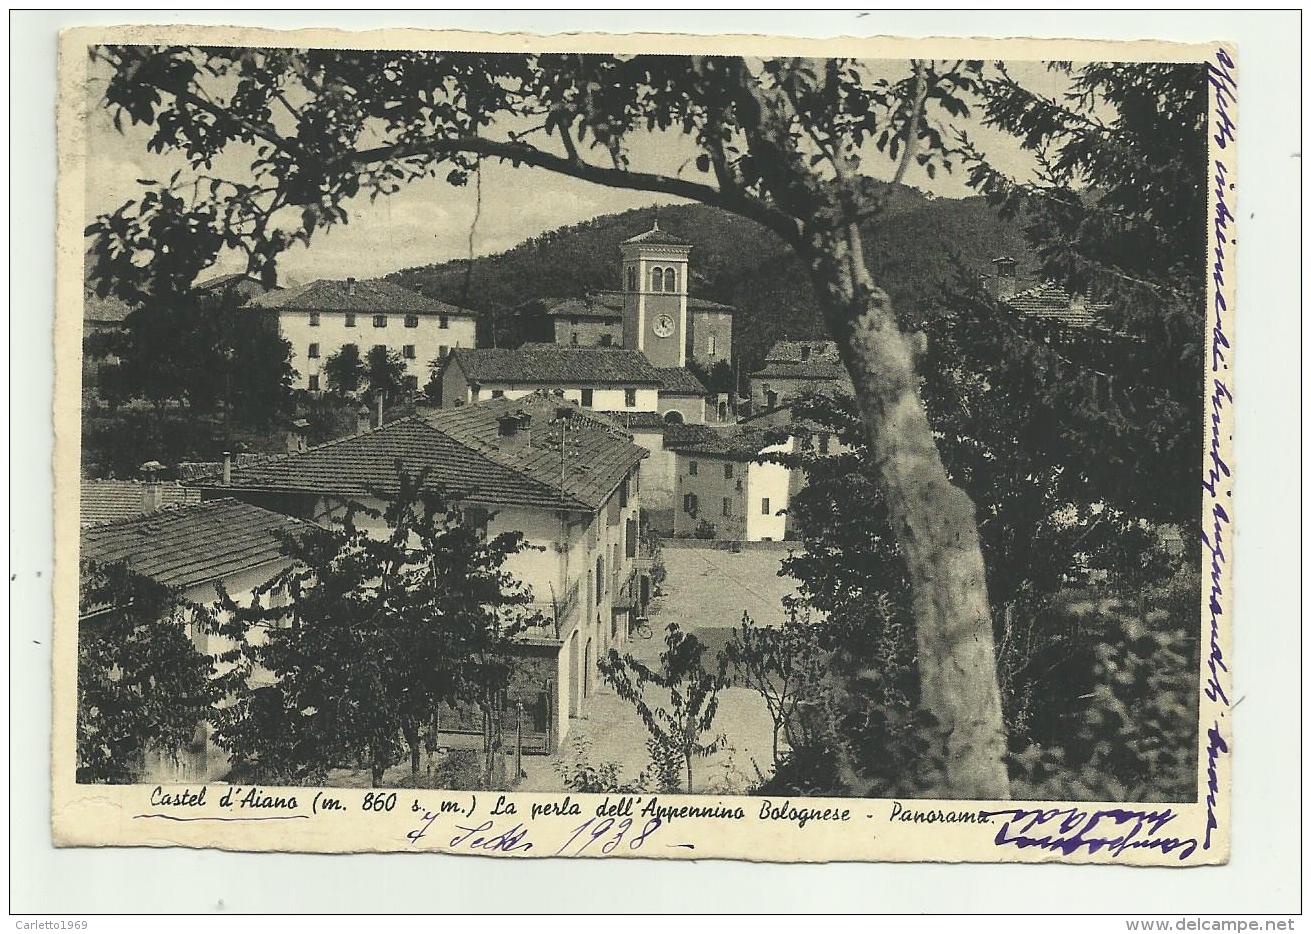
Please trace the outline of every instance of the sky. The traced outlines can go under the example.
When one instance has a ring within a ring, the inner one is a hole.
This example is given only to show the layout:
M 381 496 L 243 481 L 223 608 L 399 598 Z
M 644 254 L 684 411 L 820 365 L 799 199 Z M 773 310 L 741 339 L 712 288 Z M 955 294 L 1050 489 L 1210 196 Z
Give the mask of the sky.
M 441 177 L 412 183 L 394 195 L 370 203 L 366 196 L 347 204 L 349 224 L 316 233 L 312 245 L 291 247 L 279 260 L 279 281 L 290 286 L 319 278 L 378 277 L 401 269 L 468 257 L 472 249 L 474 257 L 502 252 L 535 235 L 602 215 L 658 205 L 684 203 L 668 196 L 609 188 L 530 167 L 514 167 L 488 159 L 482 169 L 480 209 L 474 185 L 454 188 Z M 138 179 L 167 179 L 176 170 L 189 171 L 182 156 L 147 152 L 148 131 L 125 120 L 122 134 L 114 128 L 111 111 L 102 104 L 106 71 L 93 65 L 88 83 L 88 221 L 139 195 Z M 697 179 L 706 178 L 690 163 L 696 152 L 677 132 L 655 132 L 633 140 L 634 168 Z M 1016 141 L 983 127 L 972 117 L 959 123 L 994 162 L 1024 176 L 1029 167 Z M 941 197 L 959 198 L 971 194 L 959 172 L 930 179 L 915 165 L 903 181 Z M 1064 78 L 1049 74 L 1041 63 L 1014 63 L 1007 67 L 1027 86 L 1049 95 L 1060 94 Z M 215 174 L 239 180 L 249 179 L 247 151 L 215 164 Z M 864 159 L 863 172 L 890 179 L 894 166 L 885 156 Z M 909 66 L 898 62 L 868 62 L 871 74 L 903 75 Z M 222 256 L 213 273 L 241 271 L 244 260 Z

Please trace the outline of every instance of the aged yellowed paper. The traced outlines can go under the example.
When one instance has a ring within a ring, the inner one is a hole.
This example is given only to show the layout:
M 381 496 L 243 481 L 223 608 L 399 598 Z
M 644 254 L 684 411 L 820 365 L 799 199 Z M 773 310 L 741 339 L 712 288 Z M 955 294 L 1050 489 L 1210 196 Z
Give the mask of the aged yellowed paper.
M 1232 46 L 1037 40 L 604 36 L 128 27 L 72 30 L 61 38 L 56 347 L 56 598 L 52 823 L 59 845 L 782 861 L 1060 861 L 1184 867 L 1224 862 L 1230 853 L 1232 432 L 1239 69 Z

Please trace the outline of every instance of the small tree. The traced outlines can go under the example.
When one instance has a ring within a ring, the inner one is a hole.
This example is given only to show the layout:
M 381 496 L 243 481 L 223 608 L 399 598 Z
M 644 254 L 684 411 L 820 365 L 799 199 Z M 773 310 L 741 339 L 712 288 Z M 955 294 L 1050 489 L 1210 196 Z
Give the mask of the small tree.
M 440 706 L 476 703 L 488 716 L 511 676 L 510 639 L 530 621 L 529 592 L 504 570 L 504 561 L 523 547 L 522 535 L 507 533 L 488 539 L 442 491 L 429 487 L 423 474 L 413 478 L 401 472 L 398 492 L 383 512 L 350 505 L 339 529 L 315 530 L 287 543 L 297 564 L 268 583 L 263 590 L 286 595 L 280 606 L 242 608 L 228 603 L 228 634 L 240 641 L 248 673 L 259 665 L 275 677 L 271 686 L 241 686 L 220 730 L 220 742 L 262 776 L 298 782 L 322 781 L 330 769 L 366 762 L 375 786 L 407 750 L 416 775 L 424 740 L 433 731 Z M 360 515 L 386 522 L 386 537 L 371 536 L 356 523 Z
M 692 634 L 683 632 L 675 622 L 666 628 L 665 647 L 660 656 L 660 668 L 654 671 L 632 655 L 621 656 L 614 648 L 599 663 L 602 675 L 620 697 L 635 707 L 650 735 L 652 751 L 658 774 L 664 751 L 674 751 L 681 757 L 686 777 L 686 792 L 692 792 L 694 759 L 711 755 L 719 749 L 721 739 L 703 743 L 702 737 L 711 727 L 717 708 L 719 690 L 726 684 L 724 663 L 722 658 L 715 673 L 706 671 L 702 662 L 706 647 Z M 645 701 L 644 690 L 648 684 L 668 693 L 668 705 L 653 708 Z
M 357 345 L 348 342 L 324 361 L 323 371 L 329 390 L 339 394 L 352 394 L 359 391 L 365 379 L 365 367 Z
M 407 372 L 405 362 L 400 354 L 380 344 L 371 348 L 365 357 L 363 377 L 371 394 L 375 396 L 382 394 L 385 400 L 394 400 L 403 390 Z
M 80 620 L 78 641 L 77 778 L 80 782 L 128 783 L 138 779 L 147 752 L 175 758 L 195 738 L 198 727 L 209 717 L 218 694 L 212 659 L 196 649 L 186 630 L 187 622 L 207 627 L 204 609 L 185 603 L 177 593 L 120 565 L 81 563 Z
M 727 664 L 734 666 L 747 685 L 763 697 L 773 722 L 772 743 L 773 761 L 777 769 L 780 758 L 780 737 L 786 738 L 790 746 L 795 744 L 796 719 L 801 702 L 822 679 L 826 654 L 820 646 L 818 635 L 806 609 L 789 600 L 785 606 L 789 617 L 782 627 L 758 627 L 745 611 L 741 623 L 725 650 Z

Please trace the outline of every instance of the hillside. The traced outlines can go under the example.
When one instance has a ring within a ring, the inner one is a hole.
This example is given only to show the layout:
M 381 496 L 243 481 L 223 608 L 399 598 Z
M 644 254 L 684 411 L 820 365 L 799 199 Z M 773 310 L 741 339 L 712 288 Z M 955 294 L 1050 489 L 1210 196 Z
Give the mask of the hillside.
M 662 227 L 692 242 L 692 294 L 735 306 L 739 310 L 734 329 L 735 355 L 744 374 L 754 369 L 773 340 L 823 337 L 811 287 L 796 259 L 775 235 L 751 221 L 702 205 L 685 205 L 607 215 L 531 238 L 507 252 L 467 261 L 456 261 L 402 270 L 387 278 L 424 294 L 487 313 L 479 341 L 513 345 L 519 341 L 507 323 L 510 309 L 539 296 L 578 296 L 590 290 L 618 288 L 618 245 L 623 240 L 649 229 L 657 212 Z M 1001 253 L 1017 257 L 1023 270 L 1035 265 L 1018 222 L 1003 219 L 980 198 L 936 199 L 902 186 L 890 200 L 887 211 L 864 228 L 866 255 L 878 282 L 888 290 L 899 312 L 910 317 L 934 307 L 943 284 L 954 278 L 957 260 L 963 269 L 979 274 L 990 271 L 990 260 Z

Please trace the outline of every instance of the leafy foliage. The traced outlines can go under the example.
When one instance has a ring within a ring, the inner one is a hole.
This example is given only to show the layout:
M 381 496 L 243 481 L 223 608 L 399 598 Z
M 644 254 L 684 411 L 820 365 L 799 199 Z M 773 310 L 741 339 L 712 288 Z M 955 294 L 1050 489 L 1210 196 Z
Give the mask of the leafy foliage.
M 206 633 L 211 623 L 203 608 L 185 603 L 178 593 L 130 571 L 121 564 L 99 565 L 84 561 L 81 566 L 80 613 L 78 652 L 77 778 L 79 782 L 129 783 L 140 779 L 148 754 L 175 759 L 196 739 L 198 730 L 209 716 L 221 690 L 212 659 L 195 646 L 187 627 Z
M 268 605 L 245 608 L 228 603 L 224 633 L 241 644 L 234 654 L 249 675 L 260 669 L 272 675 L 242 687 L 219 725 L 218 738 L 239 762 L 264 779 L 300 783 L 322 780 L 330 769 L 365 763 L 377 782 L 408 748 L 416 771 L 421 746 L 442 705 L 474 704 L 490 714 L 512 675 L 511 638 L 534 620 L 528 591 L 504 570 L 504 561 L 525 546 L 519 533 L 505 533 L 488 540 L 440 490 L 402 472 L 400 492 L 381 513 L 352 503 L 347 509 L 340 529 L 319 530 L 287 543 L 296 564 L 267 584 Z M 385 537 L 369 535 L 359 518 L 385 523 Z
M 794 732 L 798 727 L 798 711 L 805 695 L 821 678 L 825 655 L 820 647 L 818 629 L 807 610 L 791 600 L 787 606 L 788 618 L 782 627 L 759 627 L 745 612 L 739 626 L 724 650 L 726 664 L 735 670 L 746 686 L 757 691 L 765 702 L 773 723 L 772 748 L 775 769 L 780 763 L 780 739 L 785 737 L 790 747 L 797 744 Z
M 711 755 L 719 748 L 720 738 L 705 743 L 701 738 L 711 728 L 718 704 L 718 691 L 726 684 L 723 661 L 715 672 L 706 671 L 703 661 L 705 646 L 693 635 L 682 631 L 675 622 L 666 628 L 665 647 L 660 656 L 660 667 L 654 670 L 632 655 L 621 656 L 614 648 L 597 663 L 602 675 L 621 698 L 634 706 L 650 735 L 649 749 L 656 778 L 661 787 L 677 786 L 677 763 L 680 759 L 687 780 L 683 790 L 692 791 L 693 759 Z M 667 693 L 668 702 L 655 707 L 647 701 L 644 691 L 649 686 Z
M 120 360 L 101 376 L 101 395 L 114 406 L 135 399 L 143 399 L 160 409 L 175 401 L 201 414 L 226 409 L 239 424 L 265 427 L 286 410 L 295 373 L 290 364 L 291 347 L 258 315 L 240 307 L 244 300 L 236 292 L 221 296 L 187 291 L 163 300 L 153 298 L 127 315 L 121 329 L 104 331 L 88 336 L 86 349 L 92 357 L 116 356 Z
M 1080 463 L 1106 499 L 1135 514 L 1178 523 L 1194 521 L 1201 466 L 1202 379 L 1206 292 L 1206 119 L 1208 88 L 1205 65 L 1144 63 L 1140 65 L 1056 63 L 1049 67 L 1068 76 L 1070 89 L 1062 100 L 1047 99 L 1026 89 L 1001 67 L 984 84 L 984 123 L 1011 134 L 1038 157 L 1040 170 L 1035 182 L 1018 182 L 988 163 L 964 134 L 960 137 L 971 184 L 1007 214 L 1022 214 L 1043 276 L 1106 305 L 1103 312 L 1112 330 L 1128 339 L 1129 348 L 1095 361 L 1072 360 L 1085 373 L 1099 370 L 1111 389 L 1100 396 L 1076 389 L 1062 402 L 1069 419 L 1053 439 L 1068 464 Z M 1043 395 L 1060 395 L 1060 388 L 1040 379 Z M 1068 382 L 1069 364 L 1058 377 Z M 1042 369 L 1053 370 L 1049 354 Z

